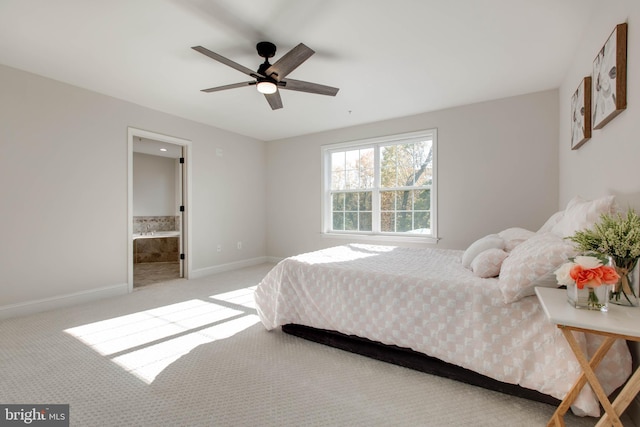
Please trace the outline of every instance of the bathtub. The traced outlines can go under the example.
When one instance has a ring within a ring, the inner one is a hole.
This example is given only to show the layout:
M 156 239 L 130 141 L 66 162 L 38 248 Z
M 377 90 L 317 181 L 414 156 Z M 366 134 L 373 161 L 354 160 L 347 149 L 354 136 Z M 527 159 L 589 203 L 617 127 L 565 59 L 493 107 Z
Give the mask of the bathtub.
M 154 231 L 156 232 L 151 232 L 143 234 L 141 233 L 133 233 L 133 240 L 139 239 L 152 238 L 159 238 L 180 237 L 180 231 Z

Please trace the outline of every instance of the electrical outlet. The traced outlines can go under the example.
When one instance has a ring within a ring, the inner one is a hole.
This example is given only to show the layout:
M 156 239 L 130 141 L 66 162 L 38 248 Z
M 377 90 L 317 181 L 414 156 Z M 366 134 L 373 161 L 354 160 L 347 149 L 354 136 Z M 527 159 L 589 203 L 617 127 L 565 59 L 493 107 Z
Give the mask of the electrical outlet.
M 237 248 L 238 250 L 242 250 L 242 241 L 238 241 L 237 244 Z
M 222 251 L 222 247 L 221 244 L 218 244 L 217 247 L 217 252 L 221 252 Z

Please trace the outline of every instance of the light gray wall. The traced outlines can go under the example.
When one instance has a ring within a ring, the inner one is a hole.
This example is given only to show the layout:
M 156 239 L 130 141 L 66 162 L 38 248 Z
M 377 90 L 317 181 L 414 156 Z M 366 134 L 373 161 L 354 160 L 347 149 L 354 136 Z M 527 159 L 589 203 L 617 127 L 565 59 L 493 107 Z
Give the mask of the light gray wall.
M 559 91 L 560 112 L 559 157 L 560 169 L 559 192 L 559 206 L 564 207 L 569 200 L 577 194 L 591 199 L 607 194 L 614 194 L 621 207 L 630 205 L 640 210 L 640 106 L 638 102 L 640 95 L 640 3 L 636 0 L 601 0 L 595 10 L 581 44 L 576 51 L 572 65 L 567 72 Z M 570 99 L 583 77 L 591 75 L 593 60 L 617 24 L 628 21 L 628 45 L 627 92 L 628 106 L 624 111 L 601 129 L 592 131 L 592 138 L 577 150 L 570 150 Z
M 438 220 L 440 241 L 436 247 L 463 249 L 479 237 L 513 226 L 536 230 L 556 210 L 558 197 L 558 99 L 556 90 L 542 92 L 460 107 L 360 126 L 267 143 L 268 175 L 267 222 L 269 256 L 279 258 L 355 240 L 323 237 L 320 233 L 321 209 L 321 145 L 434 128 L 438 129 Z
M 620 208 L 625 209 L 629 206 L 640 211 L 640 104 L 640 48 L 640 2 L 636 0 L 600 0 L 594 11 L 585 34 L 559 90 L 560 117 L 559 136 L 559 206 L 563 208 L 573 196 L 578 195 L 592 199 L 607 194 L 615 195 Z M 591 75 L 593 60 L 617 24 L 628 22 L 627 79 L 627 108 L 615 118 L 601 129 L 592 131 L 592 138 L 577 150 L 570 150 L 570 99 L 583 77 Z M 637 425 L 640 425 L 640 398 L 636 397 L 627 411 Z M 631 348 L 635 366 L 640 362 L 640 343 L 632 343 Z
M 266 178 L 265 143 L 149 109 L 4 66 L 0 66 L 0 219 L 0 310 L 67 295 L 84 295 L 112 288 L 122 289 L 127 280 L 127 224 L 128 126 L 143 129 L 192 141 L 191 155 L 192 189 L 192 262 L 194 272 L 209 272 L 213 268 L 262 257 L 266 254 L 265 184 Z M 236 250 L 237 240 L 243 240 L 243 250 Z M 223 158 L 216 155 L 216 148 L 223 149 Z M 223 246 L 222 252 L 215 251 L 218 244 Z
M 178 211 L 178 203 L 176 199 L 176 159 L 139 153 L 133 153 L 133 216 L 174 216 Z

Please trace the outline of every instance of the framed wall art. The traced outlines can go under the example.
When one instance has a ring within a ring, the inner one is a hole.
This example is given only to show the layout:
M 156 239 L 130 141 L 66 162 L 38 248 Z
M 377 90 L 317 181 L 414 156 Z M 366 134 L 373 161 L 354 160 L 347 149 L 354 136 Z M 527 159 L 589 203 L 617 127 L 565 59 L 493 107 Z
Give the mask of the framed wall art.
M 571 150 L 579 149 L 578 148 L 591 138 L 591 102 L 592 78 L 589 76 L 584 78 L 574 93 L 571 99 Z
M 592 85 L 593 102 L 592 107 L 592 121 L 594 129 L 600 129 L 626 108 L 627 101 L 626 90 L 627 66 L 627 23 L 617 25 L 593 62 Z

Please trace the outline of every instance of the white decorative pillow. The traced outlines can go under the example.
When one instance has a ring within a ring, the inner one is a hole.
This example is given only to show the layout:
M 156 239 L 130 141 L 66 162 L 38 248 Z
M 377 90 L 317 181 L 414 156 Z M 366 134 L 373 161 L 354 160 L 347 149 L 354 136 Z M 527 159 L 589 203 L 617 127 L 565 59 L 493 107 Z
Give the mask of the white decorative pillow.
M 544 233 L 552 231 L 552 228 L 563 218 L 565 211 L 563 210 L 557 212 L 550 217 L 542 226 L 537 232 L 538 233 Z
M 498 236 L 504 239 L 505 243 L 505 247 L 504 250 L 508 252 L 512 251 L 515 247 L 523 242 L 528 239 L 536 235 L 536 233 L 532 231 L 517 227 L 513 227 L 502 231 L 498 233 Z
M 496 248 L 499 249 L 504 249 L 505 243 L 503 239 L 496 234 L 492 234 L 481 238 L 472 243 L 463 254 L 462 259 L 462 263 L 465 268 L 470 268 L 472 262 L 475 257 L 482 252 L 488 249 Z
M 503 262 L 509 255 L 508 253 L 501 249 L 494 248 L 483 251 L 474 258 L 471 264 L 471 269 L 475 275 L 484 278 L 489 278 L 498 276 Z
M 516 247 L 502 263 L 499 280 L 499 287 L 503 295 L 505 303 L 510 303 L 518 300 L 526 296 L 534 295 L 536 286 L 559 286 L 553 279 L 551 275 L 559 266 L 577 254 L 574 245 L 553 233 L 547 233 L 537 234 Z
M 576 231 L 591 228 L 600 218 L 601 214 L 606 214 L 615 213 L 615 196 L 607 196 L 591 201 L 586 201 L 578 197 L 576 197 L 570 201 L 561 220 L 557 224 L 552 227 L 552 232 L 561 237 L 565 237 L 572 236 Z

